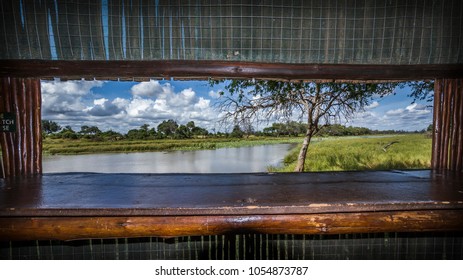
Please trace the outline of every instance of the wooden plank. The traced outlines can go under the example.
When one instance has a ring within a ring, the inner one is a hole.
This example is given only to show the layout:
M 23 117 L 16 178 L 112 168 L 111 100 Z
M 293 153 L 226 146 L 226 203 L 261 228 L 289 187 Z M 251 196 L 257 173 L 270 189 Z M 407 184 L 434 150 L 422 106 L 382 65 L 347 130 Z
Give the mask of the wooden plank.
M 444 79 L 444 88 L 443 113 L 442 111 L 443 117 L 443 121 L 441 135 L 441 147 L 442 161 L 441 165 L 443 169 L 449 169 L 449 143 L 450 139 L 449 138 L 451 131 L 451 118 L 450 120 L 452 109 L 451 99 L 452 93 L 452 81 L 448 79 Z
M 13 176 L 18 176 L 21 174 L 22 166 L 22 157 L 24 154 L 21 148 L 22 138 L 21 127 L 22 129 L 21 118 L 22 120 L 21 111 L 20 96 L 19 92 L 20 88 L 20 79 L 16 78 L 12 78 L 10 81 L 10 93 L 13 111 L 16 115 L 17 119 L 17 132 L 13 134 L 13 145 L 11 148 L 15 150 L 14 155 L 14 161 L 9 163 L 14 164 L 14 169 Z
M 65 240 L 98 238 L 163 237 L 195 236 L 204 235 L 218 235 L 234 233 L 297 234 L 338 234 L 361 233 L 394 232 L 459 231 L 463 230 L 463 210 L 442 210 L 438 211 L 407 211 L 352 213 L 344 213 L 297 215 L 203 216 L 155 217 L 34 217 L 0 218 L 0 240 Z
M 448 209 L 463 209 L 463 173 L 437 172 L 425 170 L 401 172 L 384 171 L 368 172 L 338 172 L 269 174 L 265 173 L 247 174 L 103 174 L 87 173 L 47 174 L 38 177 L 14 178 L 5 180 L 0 191 L 0 216 L 7 217 L 29 216 L 33 217 L 58 216 L 170 216 L 193 215 L 260 215 L 283 214 L 317 214 L 347 212 L 439 210 Z
M 442 124 L 442 118 L 443 118 L 442 114 L 443 84 L 444 84 L 443 79 L 436 79 L 434 86 L 434 95 L 433 118 L 433 123 L 432 146 L 432 150 L 431 169 L 438 170 L 442 168 L 441 163 L 441 146 Z
M 32 111 L 33 117 L 32 123 L 33 137 L 33 145 L 32 149 L 34 150 L 34 155 L 32 159 L 33 161 L 33 167 L 32 174 L 42 174 L 42 135 L 41 112 L 42 103 L 41 96 L 41 81 L 38 79 L 32 79 L 32 96 L 33 104 L 32 108 L 33 112 Z
M 458 124 L 456 129 L 458 129 L 458 139 L 457 141 L 458 145 L 457 154 L 457 158 L 456 171 L 458 171 L 463 172 L 463 81 L 461 78 L 459 81 L 459 89 L 457 93 L 459 100 L 458 105 L 457 103 L 458 113 L 457 120 L 458 120 L 457 124 Z
M 5 174 L 3 162 L 3 158 L 0 158 L 0 178 L 5 178 Z M 4 142 L 0 140 L 0 144 Z
M 449 161 L 450 161 L 449 168 L 451 170 L 457 170 L 457 165 L 458 145 L 459 145 L 458 141 L 460 141 L 458 133 L 459 122 L 458 118 L 458 114 L 460 103 L 458 93 L 458 80 L 451 80 L 453 91 L 449 93 L 451 96 L 451 105 L 452 103 L 451 110 L 451 126 L 450 137 L 449 142 L 450 140 Z
M 387 232 L 463 231 L 463 172 L 419 170 L 407 171 L 342 172 L 272 174 L 101 174 L 87 173 L 55 174 L 0 180 L 0 240 L 33 240 L 134 237 L 149 236 L 169 237 L 199 235 L 212 235 L 243 232 L 277 234 L 333 234 Z
M 33 157 L 36 151 L 34 149 L 34 128 L 32 125 L 33 114 L 34 110 L 32 102 L 33 102 L 32 79 L 28 78 L 23 80 L 22 85 L 23 89 L 24 107 L 24 142 L 25 154 L 23 158 L 24 162 L 24 175 L 33 174 Z
M 12 141 L 10 133 L 0 133 L 0 143 L 2 151 L 2 161 L 3 165 L 2 167 L 3 171 L 2 178 L 11 173 L 11 167 L 9 163 L 12 156 L 11 154 L 10 147 L 12 147 Z M 2 78 L 0 81 L 0 111 L 5 112 L 11 112 L 9 105 L 10 104 L 9 99 L 9 78 Z
M 265 63 L 253 63 L 230 61 L 158 61 L 90 61 L 36 60 L 0 60 L 0 77 L 35 77 L 40 78 L 59 77 L 63 78 L 70 77 L 92 78 L 107 77 L 123 78 L 144 77 L 178 77 L 182 78 L 191 77 L 202 77 L 206 79 L 210 77 L 219 78 L 253 78 L 293 80 L 327 79 L 334 80 L 338 79 L 347 80 L 408 80 L 446 78 L 463 78 L 463 64 L 439 65 L 369 65 L 353 64 L 349 65 L 317 64 L 287 64 Z M 111 47 L 110 54 L 116 50 Z

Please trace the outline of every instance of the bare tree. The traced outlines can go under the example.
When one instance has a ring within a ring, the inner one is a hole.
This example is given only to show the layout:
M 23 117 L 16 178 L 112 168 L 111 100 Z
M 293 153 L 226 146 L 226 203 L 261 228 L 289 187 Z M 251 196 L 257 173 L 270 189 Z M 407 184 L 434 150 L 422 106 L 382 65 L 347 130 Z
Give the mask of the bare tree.
M 373 95 L 383 96 L 392 93 L 397 85 L 396 83 L 373 83 L 369 84 L 359 83 L 337 83 L 303 82 L 266 81 L 244 80 L 232 80 L 224 87 L 228 94 L 222 91 L 217 103 L 219 108 L 223 113 L 223 120 L 233 120 L 235 124 L 245 123 L 262 120 L 273 120 L 281 118 L 305 120 L 307 125 L 302 146 L 299 153 L 297 163 L 294 171 L 299 172 L 304 171 L 305 160 L 312 137 L 323 127 L 338 121 L 349 119 L 357 111 L 362 109 L 370 102 Z

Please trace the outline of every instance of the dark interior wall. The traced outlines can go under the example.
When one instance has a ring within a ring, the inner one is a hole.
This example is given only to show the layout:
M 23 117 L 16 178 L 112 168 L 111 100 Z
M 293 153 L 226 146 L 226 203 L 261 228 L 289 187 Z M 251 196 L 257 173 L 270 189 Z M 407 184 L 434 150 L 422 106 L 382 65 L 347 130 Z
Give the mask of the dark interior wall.
M 114 239 L 101 239 L 70 241 L 65 242 L 48 240 L 44 241 L 0 242 L 0 259 L 83 259 L 87 260 L 100 259 L 147 260 L 151 259 L 168 260 L 196 260 L 200 259 L 213 260 L 263 260 L 268 259 L 272 260 L 351 259 L 383 259 L 387 260 L 418 259 L 463 259 L 463 232 L 455 233 L 387 233 L 365 234 L 327 235 L 286 235 L 248 234 L 174 238 L 170 239 L 154 238 Z

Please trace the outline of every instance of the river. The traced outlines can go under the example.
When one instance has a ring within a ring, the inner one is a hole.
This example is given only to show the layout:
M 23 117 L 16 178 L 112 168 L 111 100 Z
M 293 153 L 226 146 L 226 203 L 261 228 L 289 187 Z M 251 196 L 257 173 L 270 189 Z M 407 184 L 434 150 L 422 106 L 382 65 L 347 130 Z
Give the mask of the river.
M 277 144 L 275 145 L 265 145 L 248 147 L 232 148 L 224 148 L 213 150 L 158 152 L 98 154 L 78 155 L 44 156 L 43 161 L 43 167 L 44 173 L 84 172 L 115 173 L 233 173 L 266 172 L 268 166 L 277 166 L 281 164 L 284 157 L 295 144 Z

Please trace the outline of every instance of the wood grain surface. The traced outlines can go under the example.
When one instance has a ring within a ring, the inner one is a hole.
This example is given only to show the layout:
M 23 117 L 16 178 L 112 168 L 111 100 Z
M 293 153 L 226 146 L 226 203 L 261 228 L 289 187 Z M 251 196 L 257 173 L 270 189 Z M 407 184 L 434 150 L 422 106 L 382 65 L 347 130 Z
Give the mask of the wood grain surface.
M 0 180 L 0 240 L 43 239 L 63 239 L 157 236 L 168 237 L 191 235 L 204 235 L 245 232 L 303 234 L 365 233 L 370 232 L 447 231 L 463 230 L 463 173 L 444 171 L 417 170 L 411 171 L 342 172 L 271 174 L 115 174 L 81 173 L 57 174 Z

